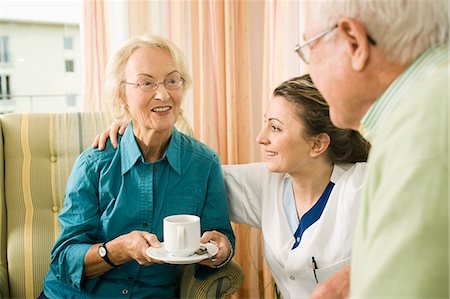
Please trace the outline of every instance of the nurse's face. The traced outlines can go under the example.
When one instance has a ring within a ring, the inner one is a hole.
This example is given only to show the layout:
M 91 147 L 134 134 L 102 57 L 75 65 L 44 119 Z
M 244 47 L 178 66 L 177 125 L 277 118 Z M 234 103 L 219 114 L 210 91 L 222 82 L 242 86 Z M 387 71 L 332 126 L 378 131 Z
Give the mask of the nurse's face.
M 264 148 L 268 170 L 274 172 L 283 172 L 291 174 L 303 168 L 310 160 L 310 152 L 313 145 L 311 141 L 306 139 L 304 134 L 305 128 L 296 117 L 297 107 L 292 103 L 288 101 L 282 96 L 275 96 L 270 102 L 265 117 L 265 122 L 257 137 L 257 142 L 261 144 Z

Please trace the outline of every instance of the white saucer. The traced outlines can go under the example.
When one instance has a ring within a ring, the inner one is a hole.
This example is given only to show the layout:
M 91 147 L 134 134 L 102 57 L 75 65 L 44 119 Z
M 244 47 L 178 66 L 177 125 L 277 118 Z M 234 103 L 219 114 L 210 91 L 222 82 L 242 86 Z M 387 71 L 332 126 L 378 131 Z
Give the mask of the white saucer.
M 186 257 L 177 257 L 173 256 L 166 251 L 164 247 L 164 243 L 162 241 L 160 248 L 153 247 L 149 247 L 146 251 L 147 255 L 155 259 L 171 264 L 189 264 L 196 263 L 208 258 L 208 254 L 206 253 L 199 255 L 194 253 L 193 255 Z M 215 244 L 209 243 L 201 243 L 200 245 L 206 248 L 209 254 L 212 256 L 216 255 L 219 250 Z

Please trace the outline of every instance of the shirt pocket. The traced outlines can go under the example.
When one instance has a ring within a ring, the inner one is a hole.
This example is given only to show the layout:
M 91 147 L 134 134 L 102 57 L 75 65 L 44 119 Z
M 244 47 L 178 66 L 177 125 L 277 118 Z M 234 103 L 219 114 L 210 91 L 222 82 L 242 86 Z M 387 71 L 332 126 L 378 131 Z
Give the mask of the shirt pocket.
M 205 196 L 205 192 L 200 188 L 195 188 L 192 186 L 185 186 L 174 192 L 171 194 L 169 193 L 166 198 L 166 209 L 171 215 L 182 214 L 187 214 L 200 215 L 204 204 Z
M 328 266 L 317 269 L 315 271 L 318 283 L 320 283 L 342 268 L 346 265 L 350 263 L 351 257 L 349 257 L 340 261 Z
M 166 205 L 166 210 L 169 215 L 186 214 L 198 214 L 198 207 L 196 199 L 191 195 L 192 196 L 182 195 L 172 195 L 167 198 Z

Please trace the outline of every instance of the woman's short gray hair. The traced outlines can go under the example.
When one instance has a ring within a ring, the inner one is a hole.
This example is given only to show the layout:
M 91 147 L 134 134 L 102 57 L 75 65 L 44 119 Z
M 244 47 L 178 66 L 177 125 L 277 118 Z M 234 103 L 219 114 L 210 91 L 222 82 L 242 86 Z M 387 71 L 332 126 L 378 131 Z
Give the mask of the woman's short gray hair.
M 169 40 L 159 36 L 150 35 L 148 36 L 144 36 L 134 37 L 128 40 L 114 55 L 110 60 L 106 68 L 105 85 L 105 100 L 111 104 L 112 115 L 116 121 L 127 122 L 131 119 L 128 109 L 124 106 L 123 99 L 125 92 L 124 86 L 122 83 L 125 79 L 125 73 L 126 65 L 129 59 L 136 50 L 140 48 L 151 47 L 156 47 L 167 51 L 176 67 L 184 80 L 183 91 L 189 88 L 192 82 L 192 78 L 188 71 L 187 65 L 183 54 L 177 46 Z
M 449 27 L 448 0 L 397 0 L 393 1 L 369 0 L 330 0 L 309 2 L 309 12 L 312 17 L 312 22 L 324 28 L 335 25 L 343 17 L 353 18 L 365 24 L 367 32 L 377 43 L 380 48 L 391 62 L 406 64 L 412 61 L 427 49 L 436 45 L 447 45 L 449 38 Z

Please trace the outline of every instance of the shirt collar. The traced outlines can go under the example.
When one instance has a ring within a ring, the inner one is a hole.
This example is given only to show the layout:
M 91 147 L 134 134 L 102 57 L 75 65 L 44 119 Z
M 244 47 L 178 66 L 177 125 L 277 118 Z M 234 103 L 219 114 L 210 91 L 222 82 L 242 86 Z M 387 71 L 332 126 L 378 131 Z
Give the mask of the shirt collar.
M 163 156 L 163 159 L 166 158 L 171 166 L 177 173 L 177 174 L 182 175 L 181 154 L 182 154 L 181 147 L 181 135 L 178 131 L 174 125 L 172 135 L 167 149 Z
M 132 123 L 130 122 L 129 126 L 128 126 L 123 135 L 119 143 L 119 146 L 121 158 L 121 169 L 122 175 L 129 171 L 134 164 L 135 164 L 137 160 L 141 158 L 143 161 L 143 158 L 134 136 Z
M 374 103 L 365 114 L 361 121 L 359 131 L 369 142 L 373 142 L 377 135 L 380 127 L 384 123 L 391 113 L 404 98 L 404 95 L 423 80 L 431 75 L 436 70 L 447 62 L 448 63 L 448 46 L 437 46 L 427 50 L 421 55 L 402 73 L 394 80 L 386 90 Z
M 121 153 L 120 151 L 121 159 L 121 169 L 122 175 L 129 171 L 138 160 L 139 159 L 143 162 L 145 161 L 140 150 L 135 138 L 133 131 L 133 126 L 130 121 L 130 124 L 124 133 L 120 141 Z M 170 139 L 169 144 L 161 160 L 167 160 L 171 167 L 180 175 L 182 171 L 181 162 L 181 154 L 180 145 L 181 141 L 180 134 L 177 129 L 173 127 L 172 135 Z

